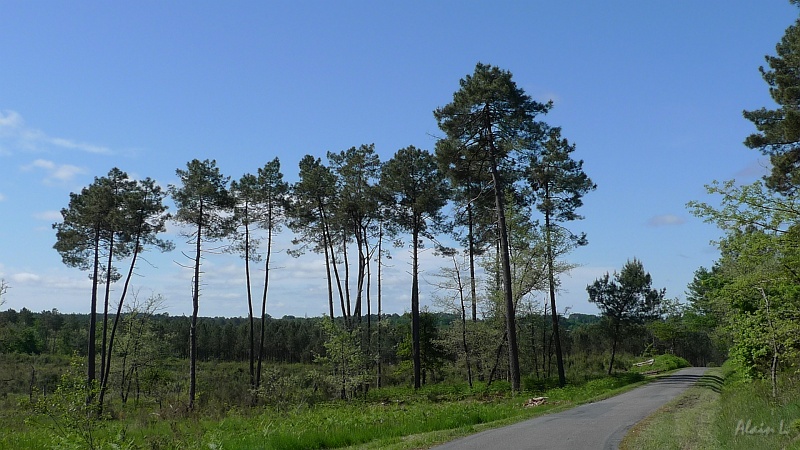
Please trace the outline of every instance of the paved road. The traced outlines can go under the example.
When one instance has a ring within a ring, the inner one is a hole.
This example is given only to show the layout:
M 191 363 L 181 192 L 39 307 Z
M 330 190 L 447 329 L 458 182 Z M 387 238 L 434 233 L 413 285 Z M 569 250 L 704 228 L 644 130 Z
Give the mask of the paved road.
M 433 448 L 437 450 L 532 449 L 564 450 L 597 449 L 611 450 L 617 449 L 620 442 L 630 428 L 696 382 L 705 372 L 707 368 L 686 368 L 672 375 L 649 383 L 643 386 L 614 397 L 594 403 L 587 404 L 562 412 L 543 416 L 505 427 L 486 431 Z

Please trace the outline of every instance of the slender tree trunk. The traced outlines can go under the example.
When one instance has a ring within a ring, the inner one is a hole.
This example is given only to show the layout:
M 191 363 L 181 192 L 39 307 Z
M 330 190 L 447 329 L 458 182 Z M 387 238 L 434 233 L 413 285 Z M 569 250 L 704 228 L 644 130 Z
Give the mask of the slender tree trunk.
M 775 328 L 772 321 L 771 316 L 770 303 L 765 291 L 763 288 L 758 288 L 764 300 L 766 309 L 768 325 L 770 329 L 770 339 L 773 352 L 770 370 L 770 375 L 773 399 L 776 398 L 778 394 L 777 380 L 777 376 L 779 360 L 779 348 L 775 334 Z
M 332 278 L 331 267 L 331 259 L 327 234 L 323 232 L 323 241 L 325 258 L 326 268 L 326 275 L 328 292 L 329 302 L 329 313 L 331 320 L 335 319 L 334 307 L 333 292 Z
M 366 316 L 367 320 L 366 345 L 366 354 L 368 355 L 367 362 L 367 374 L 371 371 L 372 366 L 374 362 L 372 356 L 372 325 L 371 290 L 372 285 L 371 280 L 371 266 L 372 252 L 368 251 L 366 257 L 366 300 L 367 312 Z M 370 386 L 368 382 L 366 386 Z
M 495 360 L 487 382 L 487 387 L 490 386 L 494 379 L 498 368 L 503 347 L 506 345 L 507 341 L 508 334 L 507 330 L 505 330 L 500 343 L 497 348 L 495 352 Z
M 245 250 L 244 248 L 245 256 L 246 289 L 248 308 L 249 332 L 249 365 L 250 385 L 251 389 L 255 389 L 257 385 L 255 379 L 255 342 L 254 329 L 255 327 L 253 309 L 252 288 L 250 270 L 250 244 L 249 219 L 247 216 L 247 205 L 245 205 Z M 254 396 L 253 401 L 256 401 Z
M 414 388 L 418 390 L 421 386 L 421 364 L 420 331 L 419 291 L 418 286 L 418 251 L 419 225 L 416 223 L 418 219 L 414 217 L 415 222 L 412 234 L 413 243 L 412 248 L 412 289 L 411 296 L 412 318 L 412 350 L 414 383 Z
M 550 302 L 553 332 L 553 340 L 555 345 L 555 349 L 559 382 L 559 387 L 564 387 L 566 383 L 565 371 L 560 336 L 558 310 L 556 304 L 556 300 L 554 266 L 554 259 L 552 237 L 552 225 L 550 219 L 550 213 L 546 210 L 545 217 L 546 245 Z M 545 187 L 545 196 L 549 199 L 549 188 Z
M 533 314 L 531 314 L 531 333 L 530 333 L 532 353 L 532 361 L 534 369 L 535 374 L 537 378 L 541 378 L 538 363 L 538 354 L 536 340 L 536 316 Z
M 608 375 L 611 375 L 615 358 L 615 356 L 619 335 L 619 330 L 620 326 L 619 321 L 616 321 L 614 325 L 613 339 L 612 346 L 612 352 L 608 370 Z
M 318 210 L 320 217 L 324 243 L 327 243 L 326 250 L 326 261 L 330 284 L 330 268 L 332 267 L 338 290 L 342 313 L 346 324 L 349 330 L 349 315 L 346 308 L 341 279 L 339 274 L 334 245 L 326 215 L 322 202 L 318 199 Z M 333 309 L 331 306 L 331 318 L 334 319 Z M 332 290 L 329 285 L 329 292 L 332 292 Z M 330 258 L 329 263 L 327 259 L 328 255 Z M 330 304 L 333 302 L 331 297 Z
M 500 255 L 502 267 L 502 276 L 504 296 L 506 311 L 506 324 L 509 348 L 509 368 L 512 388 L 512 392 L 519 392 L 521 387 L 517 338 L 516 334 L 515 311 L 512 288 L 512 281 L 510 264 L 508 234 L 505 213 L 504 191 L 495 159 L 492 151 L 491 169 L 494 185 L 500 243 Z
M 264 270 L 264 284 L 262 293 L 261 312 L 261 322 L 259 346 L 256 376 L 256 388 L 260 387 L 263 357 L 265 349 L 265 333 L 267 316 L 266 311 L 269 282 L 272 240 L 273 242 L 273 229 L 272 206 L 270 205 L 269 210 L 267 236 L 267 243 Z M 330 271 L 328 268 L 328 283 L 331 314 L 333 314 L 332 292 L 330 282 Z M 327 262 L 327 247 L 326 249 L 326 264 Z
M 106 369 L 108 354 L 107 342 L 108 334 L 108 316 L 110 297 L 110 287 L 112 280 L 112 271 L 114 240 L 114 234 L 112 231 L 108 245 L 108 255 L 106 265 L 106 273 L 104 301 L 103 324 L 103 331 L 101 347 L 101 362 L 100 385 L 102 386 L 106 384 L 105 375 L 106 377 Z M 102 411 L 102 404 L 98 406 Z
M 356 226 L 355 234 L 358 253 L 358 265 L 356 287 L 356 296 L 354 310 L 354 314 L 358 322 L 361 324 L 363 307 L 362 308 L 363 298 L 363 294 L 366 272 L 366 253 L 364 249 L 366 243 L 366 239 L 359 226 Z
M 100 240 L 100 232 L 99 228 L 95 231 L 94 242 L 94 260 L 93 265 L 92 288 L 89 331 L 87 355 L 87 386 L 91 387 L 96 377 L 96 315 L 98 288 Z M 87 398 L 87 403 L 92 399 Z
M 382 253 L 383 225 L 381 221 L 379 228 L 378 249 L 377 274 L 377 386 L 378 388 L 382 387 L 382 336 L 381 332 L 382 316 Z
M 106 392 L 110 373 L 110 367 L 116 332 L 121 315 L 123 306 L 138 257 L 142 230 L 141 225 L 137 232 L 134 244 L 134 250 L 129 268 L 120 298 L 112 327 L 108 347 L 108 355 L 106 360 L 105 369 L 102 380 L 99 397 L 99 406 L 101 414 L 103 408 L 105 392 Z M 123 371 L 124 374 L 124 366 Z
M 543 373 L 547 378 L 549 376 L 547 358 L 550 345 L 547 338 L 547 325 L 546 321 L 548 313 L 549 306 L 547 301 L 544 301 L 544 307 L 542 325 L 542 352 L 541 356 L 542 364 L 541 368 Z
M 475 267 L 475 252 L 474 225 L 474 221 L 472 200 L 471 199 L 467 206 L 468 220 L 468 233 L 470 280 L 470 289 L 472 310 L 471 310 L 473 322 L 477 322 L 477 293 Z
M 455 273 L 457 278 L 457 284 L 460 302 L 461 312 L 462 340 L 463 349 L 465 354 L 465 362 L 467 371 L 468 383 L 471 389 L 473 386 L 473 378 L 470 357 L 470 351 L 467 340 L 467 314 L 464 295 L 464 288 L 460 274 L 460 270 L 455 255 L 453 257 Z M 475 321 L 474 314 L 474 308 L 473 311 L 473 321 Z
M 199 306 L 200 273 L 201 255 L 201 247 L 202 225 L 198 223 L 196 242 L 196 249 L 193 286 L 193 306 L 190 330 L 190 380 L 188 409 L 193 411 L 196 392 L 196 376 L 197 354 L 197 322 Z M 203 206 L 201 202 L 199 216 L 202 217 L 203 211 Z
M 350 269 L 348 257 L 347 241 L 344 229 L 342 229 L 342 257 L 344 269 L 344 292 L 346 304 L 346 313 L 348 318 L 348 322 L 350 326 L 349 330 L 352 330 L 352 322 L 351 301 L 350 278 Z
M 342 286 L 341 278 L 339 273 L 334 244 L 333 239 L 332 240 L 329 226 L 323 210 L 320 211 L 323 222 L 323 233 L 325 233 L 329 248 L 331 262 L 338 291 L 342 313 L 347 328 L 350 329 L 349 301 L 347 306 L 345 303 L 344 290 Z

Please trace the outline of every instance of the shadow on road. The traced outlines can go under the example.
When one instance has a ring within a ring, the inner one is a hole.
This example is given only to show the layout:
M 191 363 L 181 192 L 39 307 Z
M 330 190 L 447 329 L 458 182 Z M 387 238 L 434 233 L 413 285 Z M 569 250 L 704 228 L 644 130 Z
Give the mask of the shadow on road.
M 703 387 L 709 388 L 716 393 L 720 393 L 722 389 L 723 383 L 724 381 L 722 377 L 714 375 L 704 375 L 698 380 L 697 385 Z
M 652 382 L 651 384 L 666 384 L 695 383 L 695 385 L 708 388 L 717 393 L 721 392 L 721 388 L 724 380 L 720 377 L 715 375 L 690 375 L 672 375 L 668 377 L 660 378 Z

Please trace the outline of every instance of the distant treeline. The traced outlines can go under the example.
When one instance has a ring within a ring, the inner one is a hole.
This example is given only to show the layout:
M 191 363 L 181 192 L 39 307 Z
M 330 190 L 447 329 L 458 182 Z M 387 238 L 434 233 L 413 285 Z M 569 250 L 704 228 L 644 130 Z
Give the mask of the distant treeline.
M 19 311 L 12 309 L 0 312 L 0 353 L 79 355 L 85 357 L 90 314 L 61 313 L 56 310 L 36 312 L 23 308 Z M 325 355 L 325 336 L 322 324 L 324 318 L 284 316 L 280 319 L 269 317 L 266 323 L 265 362 L 312 364 L 316 355 Z M 248 318 L 201 317 L 198 321 L 198 357 L 205 361 L 248 361 Z M 161 356 L 188 359 L 189 317 L 163 313 L 147 316 L 147 341 L 159 343 Z M 569 353 L 592 351 L 603 352 L 606 338 L 603 317 L 587 314 L 571 314 L 562 320 L 565 335 L 570 336 L 565 347 Z M 382 315 L 383 337 L 383 359 L 390 364 L 398 362 L 397 349 L 410 332 L 410 318 L 408 314 L 400 314 Z M 698 365 L 715 359 L 709 350 L 711 345 L 700 345 L 705 336 L 685 336 L 677 342 L 660 342 L 661 346 Z M 546 346 L 548 329 L 544 325 L 550 317 L 537 314 L 528 314 L 519 318 L 520 334 L 530 336 L 522 346 L 531 354 L 532 346 L 541 347 L 540 339 L 544 339 Z M 644 329 L 630 332 L 626 346 L 628 350 L 640 350 L 659 341 Z M 425 312 L 441 331 L 452 327 L 459 318 L 456 314 Z M 373 324 L 377 323 L 377 316 L 361 318 L 365 322 L 370 318 Z M 133 314 L 129 313 L 123 316 L 130 319 Z

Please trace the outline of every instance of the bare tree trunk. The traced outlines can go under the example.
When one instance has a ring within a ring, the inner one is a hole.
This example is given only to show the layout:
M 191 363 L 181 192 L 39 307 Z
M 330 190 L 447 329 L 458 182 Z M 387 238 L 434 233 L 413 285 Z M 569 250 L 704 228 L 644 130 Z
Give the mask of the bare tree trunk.
M 382 337 L 381 333 L 382 315 L 382 251 L 383 229 L 383 225 L 381 222 L 379 229 L 377 273 L 377 386 L 378 388 L 382 387 Z
M 613 341 L 612 346 L 612 352 L 608 370 L 608 375 L 611 375 L 615 358 L 615 355 L 618 341 L 620 324 L 618 320 L 614 325 Z
M 348 258 L 347 240 L 344 229 L 342 229 L 342 255 L 344 270 L 344 292 L 346 304 L 346 315 L 348 319 L 349 329 L 352 329 L 351 295 L 350 288 L 350 268 Z
M 197 343 L 197 321 L 199 306 L 200 272 L 201 254 L 201 247 L 202 225 L 198 224 L 196 240 L 196 249 L 193 286 L 193 307 L 190 328 L 190 375 L 189 398 L 188 409 L 193 411 L 195 402 L 196 388 Z M 202 203 L 201 203 L 199 217 L 202 217 L 203 211 Z
M 771 317 L 770 303 L 768 298 L 764 289 L 759 287 L 759 290 L 765 303 L 768 325 L 770 329 L 770 339 L 773 353 L 771 362 L 770 375 L 773 398 L 776 398 L 778 394 L 777 381 L 777 377 L 779 358 L 779 347 L 775 335 L 775 329 Z
M 565 371 L 564 366 L 560 335 L 558 311 L 556 304 L 554 265 L 553 245 L 551 231 L 550 214 L 548 210 L 545 213 L 545 223 L 548 271 L 549 291 L 553 332 L 559 382 L 559 387 L 564 387 L 566 383 Z M 545 194 L 549 199 L 549 189 L 546 184 Z
M 129 268 L 117 308 L 110 336 L 107 353 L 107 357 L 101 384 L 99 398 L 99 409 L 102 414 L 105 393 L 106 392 L 109 378 L 112 353 L 116 332 L 122 312 L 123 305 L 130 283 L 138 257 L 140 247 L 141 231 L 141 226 L 137 232 L 134 244 L 134 250 Z
M 412 288 L 411 297 L 412 319 L 412 352 L 413 362 L 414 388 L 418 390 L 421 386 L 421 363 L 420 330 L 419 294 L 418 289 L 418 250 L 419 227 L 415 222 L 412 234 L 413 243 L 412 270 Z
M 495 187 L 495 200 L 497 211 L 500 242 L 500 255 L 502 267 L 502 276 L 504 296 L 506 311 L 506 324 L 509 348 L 509 367 L 512 391 L 519 392 L 521 388 L 521 382 L 515 319 L 515 311 L 512 288 L 512 282 L 509 252 L 508 232 L 505 215 L 505 205 L 503 188 L 496 162 L 492 153 L 492 176 Z
M 250 269 L 250 240 L 249 223 L 245 220 L 245 247 L 244 251 L 245 255 L 246 289 L 248 308 L 249 332 L 249 367 L 250 385 L 251 389 L 256 389 L 255 362 L 255 326 L 253 308 L 252 287 Z M 247 209 L 244 214 L 247 215 Z M 244 208 L 247 208 L 246 203 Z M 253 401 L 256 401 L 254 396 Z
M 470 284 L 472 321 L 477 323 L 477 293 L 475 267 L 475 252 L 474 225 L 473 207 L 470 199 L 470 201 L 467 206 L 468 220 L 468 232 L 470 279 Z
M 496 374 L 497 368 L 498 370 L 499 363 L 503 348 L 507 342 L 508 335 L 507 330 L 504 333 L 500 344 L 499 344 L 495 353 L 495 361 L 489 376 L 487 383 L 487 387 L 492 383 Z
M 105 378 L 106 374 L 107 356 L 108 352 L 107 344 L 108 332 L 108 316 L 110 297 L 110 287 L 112 279 L 112 270 L 114 239 L 114 235 L 112 231 L 108 246 L 108 253 L 106 271 L 106 282 L 104 300 L 103 325 L 103 331 L 101 347 L 101 362 L 100 385 L 102 386 L 106 384 Z M 102 403 L 98 407 L 100 412 L 102 410 Z
M 267 232 L 267 244 L 264 269 L 264 284 L 262 293 L 261 312 L 261 321 L 260 336 L 256 377 L 256 388 L 260 387 L 265 340 L 266 319 L 267 319 L 266 309 L 269 283 L 271 253 L 273 236 L 272 217 L 272 207 L 270 206 L 268 221 L 269 224 Z M 330 270 L 328 265 L 328 280 L 331 320 L 333 320 L 333 306 L 330 274 Z M 327 246 L 326 248 L 326 267 L 327 265 Z
M 93 265 L 92 288 L 91 306 L 87 355 L 87 387 L 90 387 L 96 378 L 96 318 L 97 296 L 99 268 L 99 256 L 100 232 L 98 228 L 95 233 L 94 242 L 94 260 Z M 91 397 L 87 397 L 87 403 L 91 402 Z

